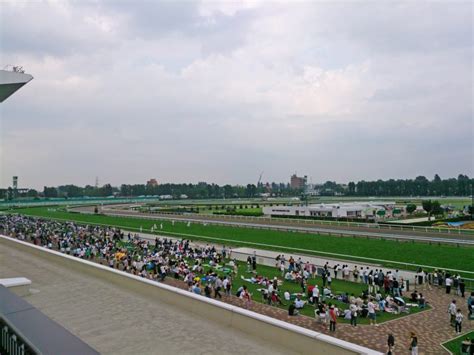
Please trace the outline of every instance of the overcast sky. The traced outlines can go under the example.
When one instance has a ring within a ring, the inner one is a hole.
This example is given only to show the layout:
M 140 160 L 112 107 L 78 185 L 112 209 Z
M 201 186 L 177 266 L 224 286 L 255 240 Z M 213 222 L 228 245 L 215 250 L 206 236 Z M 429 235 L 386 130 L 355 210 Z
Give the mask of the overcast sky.
M 37 187 L 64 184 L 93 185 L 97 175 L 101 184 L 142 183 L 153 176 L 161 182 L 255 183 L 263 170 L 263 181 L 287 181 L 293 172 L 311 177 L 312 182 L 331 180 L 340 182 L 394 178 L 413 178 L 417 175 L 451 177 L 463 173 L 473 176 L 473 10 L 471 2 L 383 2 L 198 2 L 129 1 L 24 2 L 2 2 L 0 24 L 0 65 L 21 64 L 35 79 L 0 105 L 0 186 L 10 186 L 12 175 L 19 175 L 20 186 Z

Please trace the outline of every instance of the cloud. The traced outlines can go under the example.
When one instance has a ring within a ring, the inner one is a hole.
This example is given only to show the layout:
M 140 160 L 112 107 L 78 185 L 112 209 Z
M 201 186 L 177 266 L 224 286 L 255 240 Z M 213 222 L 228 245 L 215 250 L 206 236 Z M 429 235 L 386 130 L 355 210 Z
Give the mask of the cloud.
M 36 78 L 1 106 L 0 147 L 0 185 L 8 185 L 11 175 L 18 175 L 25 185 L 37 187 L 66 183 L 87 184 L 98 174 L 104 183 L 142 182 L 153 176 L 162 181 L 205 181 L 221 183 L 248 183 L 263 169 L 269 181 L 285 181 L 294 170 L 312 176 L 312 181 L 413 177 L 421 174 L 451 176 L 461 173 L 473 174 L 472 76 L 465 75 L 472 72 L 472 14 L 468 3 L 324 3 L 208 2 L 95 1 L 77 2 L 6 3 L 1 9 L 1 62 L 23 65 Z

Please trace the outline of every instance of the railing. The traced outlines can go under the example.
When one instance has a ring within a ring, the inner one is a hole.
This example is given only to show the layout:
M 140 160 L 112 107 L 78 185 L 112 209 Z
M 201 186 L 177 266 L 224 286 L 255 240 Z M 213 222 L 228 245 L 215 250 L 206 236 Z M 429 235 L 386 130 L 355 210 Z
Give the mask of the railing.
M 14 327 L 5 320 L 0 317 L 0 354 L 23 355 L 28 355 L 39 354 L 39 351 L 34 348 L 35 347 L 21 337 L 18 331 L 16 331 Z
M 0 284 L 0 354 L 19 355 L 41 354 L 44 355 L 69 354 L 94 355 L 99 353 L 60 325 L 49 318 L 22 298 L 18 296 L 5 287 Z
M 419 226 L 412 226 L 374 223 L 361 222 L 357 222 L 322 220 L 298 218 L 284 218 L 263 216 L 263 217 L 233 215 L 223 215 L 188 213 L 184 213 L 184 215 L 194 216 L 204 218 L 209 218 L 219 220 L 246 220 L 258 222 L 279 222 L 291 224 L 318 225 L 365 228 L 377 230 L 387 230 L 394 231 L 442 233 L 457 235 L 463 235 L 474 236 L 474 230 L 458 228 L 437 227 Z M 177 213 L 170 213 L 155 211 L 150 211 L 149 214 L 168 214 L 172 215 Z

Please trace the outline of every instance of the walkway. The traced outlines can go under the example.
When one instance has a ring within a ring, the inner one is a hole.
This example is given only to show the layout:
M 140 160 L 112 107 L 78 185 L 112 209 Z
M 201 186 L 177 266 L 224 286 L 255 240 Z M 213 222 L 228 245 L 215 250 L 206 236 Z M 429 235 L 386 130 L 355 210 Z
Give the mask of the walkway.
M 0 248 L 0 278 L 24 276 L 32 280 L 32 293 L 24 299 L 103 354 L 258 354 L 293 354 L 290 349 L 278 347 L 269 342 L 235 329 L 226 327 L 192 313 L 184 311 L 154 298 L 150 299 L 132 290 L 110 283 L 89 274 L 62 268 L 52 261 L 2 244 Z
M 420 289 L 433 309 L 387 322 L 378 326 L 360 325 L 354 328 L 348 324 L 338 324 L 336 333 L 330 333 L 324 325 L 316 323 L 315 319 L 304 316 L 289 317 L 285 310 L 259 303 L 253 302 L 249 309 L 262 314 L 266 315 L 297 325 L 319 332 L 325 333 L 347 341 L 386 353 L 386 341 L 388 333 L 392 332 L 396 341 L 397 354 L 404 352 L 399 349 L 408 349 L 409 336 L 412 331 L 417 332 L 419 343 L 420 355 L 427 354 L 437 355 L 447 353 L 439 344 L 456 337 L 454 330 L 449 324 L 449 319 L 447 313 L 447 308 L 454 295 L 445 295 L 444 289 L 436 288 L 429 290 L 426 286 Z M 474 329 L 473 321 L 466 320 L 467 316 L 466 299 L 454 296 L 465 317 L 463 324 L 463 333 Z M 244 307 L 243 301 L 234 296 L 223 296 L 223 301 L 237 306 Z M 186 285 L 182 282 L 168 278 L 165 283 L 185 289 Z

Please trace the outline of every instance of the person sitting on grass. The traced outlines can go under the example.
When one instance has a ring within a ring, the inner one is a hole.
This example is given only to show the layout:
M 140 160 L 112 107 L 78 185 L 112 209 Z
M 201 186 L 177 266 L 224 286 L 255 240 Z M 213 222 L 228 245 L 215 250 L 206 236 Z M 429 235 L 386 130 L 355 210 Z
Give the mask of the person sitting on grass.
M 422 293 L 420 293 L 418 299 L 418 305 L 420 309 L 424 309 L 426 306 L 426 301 Z
M 332 298 L 333 296 L 331 290 L 329 286 L 325 286 L 323 290 L 323 300 L 325 300 L 327 298 Z
M 288 311 L 288 315 L 291 316 L 295 316 L 299 314 L 298 309 L 297 311 L 296 307 L 294 303 L 290 303 Z
M 298 309 L 302 309 L 304 306 L 306 302 L 301 299 L 301 295 L 297 295 L 294 303 L 296 308 Z
M 286 305 L 281 301 L 281 299 L 275 291 L 272 291 L 270 298 L 272 306 L 273 305 L 278 305 L 282 306 Z
M 284 293 L 284 297 L 285 301 L 289 301 L 288 302 L 291 300 L 291 296 L 289 291 L 287 289 Z
M 237 290 L 236 293 L 236 297 L 240 298 L 241 295 L 244 289 L 244 286 L 240 286 Z
M 195 294 L 196 294 L 200 295 L 201 293 L 201 288 L 199 287 L 199 283 L 195 283 L 192 288 L 192 292 Z

